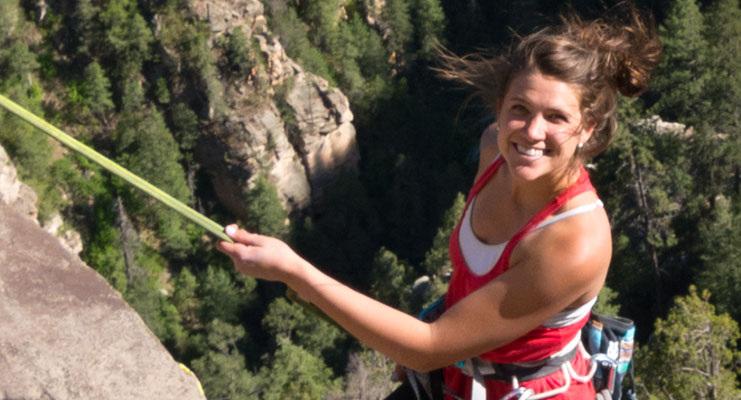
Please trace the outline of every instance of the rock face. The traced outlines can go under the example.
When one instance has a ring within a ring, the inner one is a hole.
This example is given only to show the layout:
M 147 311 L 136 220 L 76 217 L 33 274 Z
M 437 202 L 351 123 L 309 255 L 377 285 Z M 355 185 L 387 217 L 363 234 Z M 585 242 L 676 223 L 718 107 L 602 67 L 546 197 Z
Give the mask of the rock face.
M 262 3 L 256 0 L 195 0 L 190 3 L 191 11 L 210 26 L 213 40 L 240 27 L 248 43 L 255 43 L 264 62 L 260 68 L 255 67 L 247 76 L 224 84 L 224 102 L 227 108 L 223 116 L 213 119 L 207 130 L 205 144 L 199 147 L 197 157 L 213 178 L 214 187 L 222 203 L 238 216 L 245 216 L 244 194 L 259 174 L 265 174 L 276 187 L 280 197 L 289 211 L 299 210 L 308 206 L 337 175 L 343 168 L 355 169 L 359 159 L 353 117 L 348 100 L 337 88 L 330 88 L 327 81 L 304 70 L 287 56 L 278 38 L 268 30 Z
M 38 213 L 36 205 L 37 203 L 37 195 L 30 187 L 18 180 L 16 168 L 12 163 L 4 149 L 0 145 L 0 204 L 5 204 L 33 220 L 37 221 Z M 71 229 L 61 230 L 64 222 L 59 214 L 55 214 L 51 219 L 44 224 L 44 229 L 48 232 L 57 237 L 61 244 L 68 250 L 75 254 L 79 254 L 83 249 L 82 241 L 79 233 Z
M 687 138 L 692 136 L 693 132 L 693 128 L 680 123 L 664 121 L 657 115 L 650 116 L 652 117 L 639 120 L 635 123 L 636 126 L 649 129 L 660 135 L 673 135 Z
M 141 319 L 106 282 L 103 278 L 62 247 L 56 239 L 32 221 L 6 205 L 0 204 L 0 319 L 0 399 L 204 399 L 193 376 L 182 371 Z
M 18 180 L 17 171 L 3 147 L 0 145 L 0 204 L 4 204 L 10 206 L 31 219 L 36 220 L 38 213 L 36 206 L 37 197 L 34 191 L 29 187 Z

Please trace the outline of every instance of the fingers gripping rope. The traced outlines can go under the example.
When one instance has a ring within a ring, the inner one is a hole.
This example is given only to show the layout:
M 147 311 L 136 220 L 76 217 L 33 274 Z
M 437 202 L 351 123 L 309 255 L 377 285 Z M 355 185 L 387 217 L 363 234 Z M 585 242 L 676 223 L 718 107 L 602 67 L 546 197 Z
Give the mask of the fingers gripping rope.
M 136 175 L 89 147 L 73 138 L 51 124 L 35 115 L 16 103 L 0 94 L 0 106 L 59 141 L 71 149 L 91 160 L 110 172 L 118 176 L 193 222 L 207 230 L 220 239 L 229 242 L 234 242 L 231 238 L 225 234 L 222 226 L 183 203 Z

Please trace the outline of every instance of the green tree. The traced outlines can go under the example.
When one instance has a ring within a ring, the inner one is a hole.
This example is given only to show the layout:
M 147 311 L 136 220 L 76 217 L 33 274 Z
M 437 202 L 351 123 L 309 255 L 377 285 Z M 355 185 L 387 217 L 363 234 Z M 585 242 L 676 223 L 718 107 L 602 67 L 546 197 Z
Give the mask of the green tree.
M 179 161 L 181 157 L 178 146 L 166 126 L 163 118 L 157 110 L 145 107 L 136 111 L 124 112 L 115 132 L 117 160 L 125 167 L 146 179 L 154 185 L 176 198 L 187 203 L 192 199 L 183 168 Z M 126 200 L 131 211 L 143 225 L 155 228 L 159 236 L 165 240 L 164 245 L 173 251 L 181 253 L 190 247 L 190 242 L 194 236 L 195 228 L 176 213 L 160 205 L 148 196 L 129 186 L 122 188 L 127 193 Z
M 117 290 L 121 293 L 125 293 L 128 285 L 124 255 L 119 244 L 121 240 L 119 231 L 115 223 L 115 214 L 113 210 L 113 204 L 110 200 L 99 199 L 94 206 L 94 218 L 92 222 L 90 235 L 87 239 L 81 256 L 85 262 L 97 271 Z
M 704 116 L 704 120 L 712 124 L 716 130 L 727 133 L 736 132 L 741 128 L 741 67 L 741 10 L 737 0 L 716 0 L 711 4 L 705 15 L 704 35 L 709 47 L 709 58 L 710 76 L 706 86 L 706 95 L 713 106 L 708 110 L 711 115 Z
M 308 71 L 315 73 L 332 82 L 334 81 L 332 73 L 324 56 L 318 48 L 312 44 L 308 35 L 309 27 L 299 17 L 295 9 L 289 6 L 283 7 L 269 6 L 277 2 L 270 2 L 268 8 L 270 12 L 270 25 L 272 30 L 280 36 L 282 45 L 284 46 L 288 55 L 296 60 Z
M 606 315 L 618 315 L 620 312 L 620 305 L 616 303 L 616 301 L 618 294 L 608 286 L 604 286 L 601 290 L 598 296 L 597 301 L 594 306 L 594 311 L 601 314 Z
M 273 184 L 269 181 L 265 175 L 260 175 L 254 182 L 253 187 L 249 189 L 245 196 L 247 215 L 247 219 L 244 226 L 251 230 L 266 235 L 282 237 L 288 232 L 288 216 L 279 199 L 277 190 Z
M 395 60 L 397 65 L 403 64 L 405 59 L 414 34 L 414 30 L 410 13 L 410 4 L 409 0 L 388 0 L 383 10 L 383 18 L 385 23 L 389 25 L 389 30 L 387 42 L 387 47 Z
M 101 43 L 100 52 L 106 57 L 107 65 L 112 66 L 116 76 L 120 82 L 135 78 L 144 63 L 149 57 L 150 51 L 149 47 L 153 40 L 153 36 L 144 19 L 138 9 L 136 0 L 111 0 L 99 14 L 100 22 L 102 26 L 103 34 Z
M 444 32 L 446 24 L 446 20 L 444 12 L 439 0 L 416 0 L 413 10 L 415 23 L 418 52 L 423 57 L 428 59 L 435 55 L 434 51 L 436 44 L 442 42 Z
M 288 301 L 281 297 L 273 301 L 269 306 L 262 323 L 264 330 L 277 340 L 285 338 L 318 357 L 322 356 L 325 351 L 333 349 L 344 335 L 336 326 L 307 311 L 299 305 Z
M 387 249 L 382 247 L 376 254 L 373 262 L 371 280 L 371 293 L 373 297 L 395 308 L 399 308 L 410 312 L 410 299 L 412 286 L 410 282 L 410 267 L 403 262 L 392 252 Z
M 200 320 L 204 323 L 208 323 L 216 319 L 229 323 L 237 323 L 240 319 L 240 315 L 244 306 L 247 304 L 250 299 L 249 295 L 254 290 L 256 283 L 253 278 L 247 278 L 236 280 L 231 272 L 219 267 L 209 266 L 204 273 L 200 280 L 199 295 L 201 302 Z
M 207 328 L 206 353 L 192 362 L 192 367 L 202 384 L 209 399 L 219 399 L 242 400 L 254 399 L 258 390 L 258 383 L 254 376 L 248 372 L 243 355 L 239 351 L 238 343 L 245 340 L 246 332 L 241 326 L 232 325 L 221 321 L 217 319 L 210 322 Z
M 227 62 L 228 71 L 238 76 L 246 75 L 253 66 L 254 62 L 252 58 L 256 56 L 252 54 L 252 50 L 248 45 L 245 35 L 241 28 L 237 27 L 230 32 L 226 37 L 224 45 L 224 50 Z
M 655 73 L 655 78 L 652 83 L 653 91 L 660 96 L 651 109 L 665 119 L 693 124 L 699 122 L 709 105 L 704 95 L 709 76 L 707 56 L 708 46 L 702 33 L 703 18 L 696 0 L 674 0 L 671 4 L 666 18 L 659 30 L 664 50 L 663 58 Z
M 282 400 L 288 398 L 303 400 L 324 399 L 329 394 L 339 389 L 339 380 L 333 378 L 332 372 L 320 358 L 292 343 L 288 339 L 282 338 L 278 340 L 278 350 L 272 355 L 270 365 L 260 369 L 259 376 L 262 386 L 261 398 L 265 400 Z
M 611 211 L 613 229 L 616 233 L 612 265 L 608 279 L 609 286 L 619 292 L 622 298 L 630 299 L 630 304 L 624 304 L 623 311 L 638 318 L 640 323 L 647 323 L 653 319 L 645 309 L 645 304 L 654 304 L 653 315 L 658 315 L 666 306 L 676 287 L 686 285 L 685 280 L 692 273 L 687 261 L 690 249 L 678 245 L 682 236 L 678 236 L 678 218 L 686 216 L 679 211 L 686 211 L 693 185 L 689 172 L 688 143 L 682 132 L 661 132 L 648 120 L 641 120 L 620 132 L 614 144 L 600 160 L 595 175 L 597 185 L 605 196 L 605 208 Z
M 637 372 L 640 380 L 651 395 L 659 399 L 732 399 L 741 397 L 741 391 L 737 386 L 733 370 L 733 364 L 740 356 L 737 345 L 740 336 L 738 324 L 726 314 L 718 315 L 708 300 L 709 295 L 707 290 L 699 295 L 694 287 L 690 287 L 690 293 L 684 297 L 678 297 L 666 318 L 656 320 L 653 340 L 645 347 L 638 350 L 636 362 Z
M 112 111 L 114 107 L 110 91 L 110 82 L 98 62 L 92 61 L 85 69 L 83 76 L 83 80 L 80 87 L 81 105 L 83 108 L 83 112 L 88 112 L 98 118 L 105 118 L 106 114 Z
M 195 276 L 191 273 L 189 268 L 184 267 L 176 277 L 173 284 L 174 288 L 172 298 L 172 302 L 181 316 L 183 325 L 189 330 L 193 331 L 202 327 L 199 318 L 200 304 L 200 300 L 198 296 L 199 289 L 199 285 Z
M 738 289 L 741 285 L 741 235 L 737 232 L 741 222 L 741 214 L 736 206 L 736 210 L 728 199 L 720 195 L 715 200 L 712 212 L 709 218 L 702 220 L 698 229 L 701 243 L 700 256 L 702 266 L 696 282 L 701 289 L 713 290 L 713 295 L 711 299 L 720 312 L 728 313 L 737 321 L 741 320 L 741 305 L 738 300 Z

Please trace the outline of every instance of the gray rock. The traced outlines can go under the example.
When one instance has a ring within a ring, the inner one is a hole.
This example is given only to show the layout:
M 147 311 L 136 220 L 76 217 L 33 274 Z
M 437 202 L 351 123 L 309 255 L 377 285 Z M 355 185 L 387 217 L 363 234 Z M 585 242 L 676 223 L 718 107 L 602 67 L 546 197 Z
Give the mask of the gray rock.
M 212 40 L 239 27 L 245 34 L 248 42 L 257 43 L 265 65 L 253 69 L 246 77 L 224 83 L 224 100 L 226 107 L 224 114 L 212 119 L 204 133 L 204 145 L 197 147 L 197 160 L 208 171 L 220 201 L 236 216 L 245 217 L 246 211 L 244 196 L 258 175 L 265 174 L 275 186 L 285 208 L 290 211 L 305 209 L 344 169 L 356 169 L 359 158 L 352 112 L 347 98 L 338 88 L 330 88 L 327 81 L 305 71 L 287 55 L 278 38 L 266 28 L 263 4 L 256 0 L 192 0 L 189 5 L 193 13 L 210 26 Z
M 18 180 L 17 171 L 11 160 L 2 146 L 0 146 L 0 204 L 10 205 L 19 212 L 33 220 L 36 220 L 38 213 L 36 206 L 37 201 L 37 197 L 34 191 L 29 187 Z
M 205 399 L 200 393 L 195 378 L 182 370 L 141 319 L 107 283 L 104 279 L 63 248 L 57 240 L 33 222 L 6 205 L 0 205 L 0 322 L 0 399 Z

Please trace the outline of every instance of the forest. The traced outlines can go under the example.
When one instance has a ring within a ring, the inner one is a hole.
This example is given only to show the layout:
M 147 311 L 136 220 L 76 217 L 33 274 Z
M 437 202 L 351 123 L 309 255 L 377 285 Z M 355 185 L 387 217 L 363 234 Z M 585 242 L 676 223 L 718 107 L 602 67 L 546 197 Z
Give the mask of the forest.
M 496 53 L 519 36 L 556 22 L 560 13 L 571 10 L 588 19 L 608 13 L 615 1 L 477 0 L 262 0 L 266 22 L 291 59 L 347 96 L 354 118 L 359 154 L 358 168 L 342 171 L 316 202 L 300 210 L 289 210 L 280 200 L 273 182 L 260 176 L 244 194 L 247 216 L 235 215 L 220 201 L 198 153 L 207 145 L 205 129 L 220 119 L 225 87 L 266 63 L 253 39 L 238 29 L 214 39 L 207 25 L 192 13 L 194 0 L 0 0 L 0 92 L 222 224 L 237 222 L 255 231 L 284 238 L 301 254 L 339 280 L 386 303 L 412 313 L 444 293 L 449 272 L 448 240 L 475 174 L 479 135 L 493 120 L 492 112 L 465 91 L 435 76 L 436 49 L 440 44 L 458 55 L 479 51 Z M 741 11 L 738 0 L 635 0 L 636 5 L 655 16 L 664 52 L 648 91 L 636 100 L 621 99 L 619 133 L 610 148 L 587 165 L 613 225 L 613 260 L 596 310 L 636 321 L 635 386 L 640 399 L 741 399 L 740 303 L 741 265 Z M 209 399 L 379 399 L 393 390 L 393 363 L 287 298 L 284 286 L 239 276 L 205 232 L 83 158 L 64 151 L 44 135 L 6 112 L 0 112 L 0 143 L 12 157 L 22 177 L 38 194 L 40 220 L 62 214 L 66 228 L 80 232 L 85 246 L 81 258 L 120 292 L 177 360 L 189 366 L 200 379 Z M 280 89 L 271 94 L 256 82 L 254 105 L 273 100 L 281 110 Z

